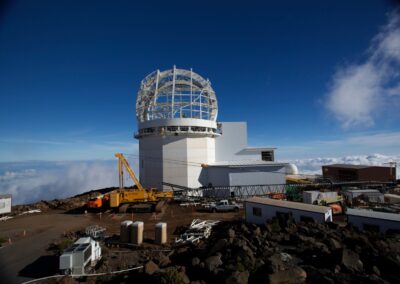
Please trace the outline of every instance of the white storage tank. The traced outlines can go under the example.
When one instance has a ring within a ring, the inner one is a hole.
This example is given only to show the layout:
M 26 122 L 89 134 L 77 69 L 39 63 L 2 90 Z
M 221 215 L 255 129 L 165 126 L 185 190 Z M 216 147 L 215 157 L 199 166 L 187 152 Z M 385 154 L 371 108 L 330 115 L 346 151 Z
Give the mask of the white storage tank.
M 130 230 L 129 226 L 132 225 L 133 222 L 128 220 L 121 222 L 120 231 L 120 242 L 124 243 L 128 243 L 130 239 Z
M 155 224 L 155 243 L 158 244 L 165 244 L 167 241 L 167 223 L 163 222 L 162 222 Z
M 143 240 L 144 223 L 141 221 L 137 221 L 130 225 L 130 243 L 136 244 L 138 245 L 142 244 Z

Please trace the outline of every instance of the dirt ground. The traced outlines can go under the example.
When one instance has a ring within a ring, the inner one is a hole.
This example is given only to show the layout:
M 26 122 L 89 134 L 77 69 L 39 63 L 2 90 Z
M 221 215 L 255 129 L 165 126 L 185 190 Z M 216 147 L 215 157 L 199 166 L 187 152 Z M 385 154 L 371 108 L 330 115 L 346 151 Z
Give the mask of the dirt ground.
M 217 213 L 199 212 L 196 207 L 182 207 L 175 203 L 171 203 L 166 206 L 164 212 L 156 214 L 152 213 L 133 213 L 121 214 L 107 213 L 67 214 L 63 211 L 52 211 L 30 215 L 20 216 L 4 222 L 0 222 L 0 238 L 11 239 L 11 244 L 5 243 L 0 249 L 0 278 L 2 283 L 19 283 L 33 279 L 47 276 L 58 273 L 58 257 L 48 250 L 49 245 L 62 239 L 66 233 L 81 230 L 90 225 L 96 224 L 105 227 L 107 236 L 119 235 L 121 222 L 125 220 L 144 221 L 144 247 L 149 246 L 153 247 L 152 241 L 154 240 L 155 224 L 159 222 L 167 222 L 169 244 L 173 243 L 176 237 L 175 233 L 177 227 L 189 225 L 193 219 L 230 220 L 243 218 L 243 210 L 236 212 Z M 117 251 L 130 250 L 118 248 Z M 108 253 L 114 250 L 108 248 Z

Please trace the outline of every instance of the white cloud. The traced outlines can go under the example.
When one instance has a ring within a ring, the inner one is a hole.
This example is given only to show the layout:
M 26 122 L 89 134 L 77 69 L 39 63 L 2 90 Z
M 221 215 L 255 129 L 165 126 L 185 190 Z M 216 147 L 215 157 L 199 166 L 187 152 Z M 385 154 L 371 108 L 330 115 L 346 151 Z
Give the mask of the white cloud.
M 373 40 L 371 44 L 367 58 L 363 63 L 355 64 L 341 68 L 334 74 L 332 84 L 327 96 L 326 107 L 342 125 L 343 128 L 349 128 L 357 126 L 372 126 L 381 110 L 384 106 L 386 107 L 394 103 L 393 100 L 398 98 L 400 87 L 400 76 L 399 72 L 400 64 L 400 16 L 399 11 L 395 11 L 389 17 L 389 22 Z
M 397 162 L 397 178 L 400 178 L 400 155 L 395 155 L 391 156 L 379 154 L 375 154 L 371 155 L 359 155 L 339 157 L 323 157 L 308 159 L 304 159 L 288 160 L 288 162 L 294 163 L 298 168 L 300 174 L 321 174 L 321 166 L 331 164 L 343 164 L 366 165 L 389 166 L 384 163 L 393 162 Z
M 344 143 L 348 143 L 356 145 L 364 145 L 380 147 L 387 146 L 400 146 L 400 132 L 390 132 L 388 133 L 381 133 L 365 135 L 358 135 L 350 137 L 344 141 L 346 142 Z
M 0 163 L 0 183 L 1 193 L 13 194 L 13 204 L 19 204 L 29 203 L 41 200 L 47 200 L 72 196 L 90 190 L 114 186 L 118 186 L 118 172 L 116 159 L 109 161 L 89 161 L 45 162 L 9 163 Z M 133 160 L 131 164 L 135 171 L 138 165 Z M 126 185 L 130 185 L 133 183 L 126 177 Z

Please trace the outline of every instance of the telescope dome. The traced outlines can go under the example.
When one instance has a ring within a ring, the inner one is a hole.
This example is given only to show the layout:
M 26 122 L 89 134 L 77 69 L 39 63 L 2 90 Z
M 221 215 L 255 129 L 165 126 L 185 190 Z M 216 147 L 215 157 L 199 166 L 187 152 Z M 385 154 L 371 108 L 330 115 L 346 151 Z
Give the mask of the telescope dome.
M 138 92 L 136 104 L 136 114 L 138 122 L 139 134 L 150 133 L 154 134 L 170 130 L 176 134 L 187 132 L 206 132 L 216 133 L 217 126 L 216 122 L 218 109 L 216 96 L 209 80 L 204 78 L 191 70 L 178 69 L 174 66 L 172 69 L 161 71 L 157 70 L 151 73 L 142 80 L 140 88 Z

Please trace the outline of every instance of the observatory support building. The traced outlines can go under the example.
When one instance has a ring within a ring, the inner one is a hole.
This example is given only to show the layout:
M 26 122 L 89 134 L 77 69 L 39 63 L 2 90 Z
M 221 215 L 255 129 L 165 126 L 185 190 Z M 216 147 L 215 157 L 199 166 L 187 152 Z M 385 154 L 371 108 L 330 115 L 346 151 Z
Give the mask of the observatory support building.
M 295 165 L 274 162 L 274 148 L 248 148 L 247 143 L 247 126 L 245 122 L 237 122 L 217 123 L 218 106 L 216 96 L 209 80 L 202 77 L 191 70 L 177 69 L 174 65 L 173 69 L 153 72 L 143 79 L 138 93 L 136 105 L 136 112 L 138 123 L 138 132 L 134 135 L 139 141 L 139 170 L 141 183 L 146 187 L 154 187 L 162 190 L 162 182 L 167 182 L 193 188 L 211 184 L 227 186 L 231 185 L 272 184 L 285 183 L 285 175 L 296 173 Z

